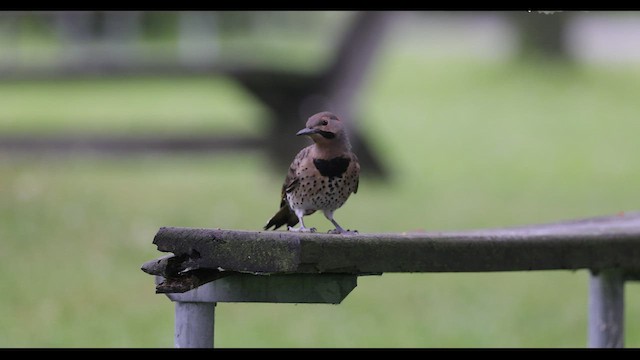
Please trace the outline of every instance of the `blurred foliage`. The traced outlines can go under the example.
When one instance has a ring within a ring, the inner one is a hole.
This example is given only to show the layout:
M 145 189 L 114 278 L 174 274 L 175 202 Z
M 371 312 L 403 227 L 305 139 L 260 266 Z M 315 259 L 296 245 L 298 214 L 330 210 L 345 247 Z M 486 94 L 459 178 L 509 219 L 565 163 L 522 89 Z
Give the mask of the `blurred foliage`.
M 329 11 L 325 12 L 301 11 L 239 11 L 183 12 L 151 11 L 127 13 L 131 18 L 126 30 L 119 29 L 118 39 L 110 38 L 105 26 L 107 16 L 122 16 L 121 12 L 72 12 L 65 18 L 54 12 L 43 12 L 39 13 L 21 12 L 0 13 L 0 45 L 4 50 L 0 57 L 0 62 L 20 67 L 36 65 L 40 66 L 68 60 L 70 46 L 81 46 L 85 48 L 101 48 L 108 42 L 116 41 L 128 46 L 117 48 L 119 52 L 135 53 L 150 61 L 164 60 L 175 61 L 179 51 L 178 41 L 185 40 L 200 42 L 201 47 L 211 47 L 214 42 L 218 48 L 215 53 L 223 57 L 208 58 L 208 61 L 237 62 L 247 62 L 285 67 L 292 66 L 314 67 L 322 62 L 347 24 L 352 12 Z M 193 16 L 206 20 L 207 26 L 196 26 L 187 30 L 180 22 L 194 22 Z M 75 44 L 78 39 L 91 40 Z M 290 53 L 286 59 L 282 57 L 282 53 Z M 60 25 L 69 22 L 65 27 Z
M 143 38 L 162 38 L 175 36 L 177 29 L 177 20 L 178 14 L 175 12 L 152 11 L 145 13 L 141 20 Z
M 570 56 L 568 45 L 567 33 L 571 18 L 576 13 L 563 11 L 546 13 L 537 11 L 529 12 L 513 12 L 509 14 L 519 34 L 519 56 L 526 58 L 537 57 L 546 58 L 550 58 L 558 60 L 569 60 Z

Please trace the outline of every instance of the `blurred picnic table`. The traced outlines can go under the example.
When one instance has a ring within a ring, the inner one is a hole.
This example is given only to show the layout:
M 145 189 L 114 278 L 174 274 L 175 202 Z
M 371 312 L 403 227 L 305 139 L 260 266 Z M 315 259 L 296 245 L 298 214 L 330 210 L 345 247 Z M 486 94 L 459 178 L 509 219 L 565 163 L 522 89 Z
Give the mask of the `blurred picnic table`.
M 39 14 L 54 18 L 55 28 L 67 48 L 78 55 L 66 62 L 52 66 L 29 68 L 0 68 L 0 79 L 64 79 L 82 77 L 105 77 L 159 75 L 197 75 L 229 77 L 238 83 L 268 110 L 269 129 L 259 138 L 242 135 L 210 135 L 182 138 L 175 137 L 151 139 L 121 138 L 99 136 L 71 137 L 59 136 L 54 138 L 0 137 L 0 150 L 57 151 L 85 150 L 115 152 L 138 151 L 210 151 L 220 149 L 264 149 L 275 166 L 286 167 L 297 152 L 306 144 L 305 140 L 293 136 L 313 113 L 326 110 L 334 112 L 347 122 L 354 151 L 358 154 L 364 171 L 375 176 L 386 177 L 387 173 L 370 143 L 360 131 L 360 120 L 355 106 L 357 95 L 361 91 L 394 12 L 370 11 L 353 12 L 347 18 L 348 23 L 328 61 L 316 71 L 302 71 L 291 68 L 283 69 L 243 62 L 223 62 L 213 59 L 190 57 L 188 44 L 182 63 L 150 58 L 140 61 L 127 53 L 127 38 L 135 38 L 139 32 L 141 12 L 53 11 Z M 206 18 L 207 13 L 193 12 L 180 12 L 179 36 L 188 38 L 198 32 L 197 27 L 216 18 Z M 90 45 L 96 36 L 92 34 L 97 22 L 104 28 L 100 36 L 108 39 L 107 44 L 122 43 L 110 50 L 91 53 Z M 4 14 L 14 19 L 35 14 L 22 12 Z M 232 15 L 222 12 L 217 17 Z

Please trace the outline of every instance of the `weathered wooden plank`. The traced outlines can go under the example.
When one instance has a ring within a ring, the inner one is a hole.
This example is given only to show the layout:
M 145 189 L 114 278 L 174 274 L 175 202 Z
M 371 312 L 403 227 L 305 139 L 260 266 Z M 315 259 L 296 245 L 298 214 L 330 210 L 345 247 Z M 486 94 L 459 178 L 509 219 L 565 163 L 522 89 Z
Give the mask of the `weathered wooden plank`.
M 157 275 L 157 278 L 163 278 L 162 282 L 156 284 L 156 293 L 182 293 L 195 288 L 205 283 L 238 273 L 230 271 L 221 271 L 217 269 L 192 269 L 188 267 L 189 259 L 187 256 L 180 256 L 168 255 L 147 262 L 142 265 L 141 270 L 151 275 Z
M 395 272 L 468 272 L 566 269 L 605 269 L 609 268 L 640 269 L 640 213 L 629 213 L 611 216 L 513 228 L 450 232 L 403 233 L 342 235 L 277 231 L 245 231 L 162 227 L 153 239 L 159 250 L 186 257 L 185 266 L 251 273 L 346 273 L 353 274 Z

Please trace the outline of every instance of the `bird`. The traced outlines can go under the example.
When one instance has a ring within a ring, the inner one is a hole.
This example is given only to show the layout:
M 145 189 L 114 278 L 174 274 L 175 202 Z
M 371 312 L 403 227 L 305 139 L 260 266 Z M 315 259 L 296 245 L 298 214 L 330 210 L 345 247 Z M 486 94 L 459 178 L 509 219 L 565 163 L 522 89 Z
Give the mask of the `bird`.
M 352 193 L 358 193 L 360 165 L 357 157 L 352 151 L 344 122 L 334 114 L 328 111 L 323 111 L 309 117 L 306 123 L 306 127 L 297 132 L 295 136 L 308 136 L 314 143 L 299 151 L 293 160 L 288 170 L 281 192 L 280 209 L 264 226 L 264 231 L 272 227 L 274 231 L 286 223 L 288 231 L 307 232 L 316 232 L 316 228 L 307 228 L 304 224 L 303 217 L 322 210 L 324 216 L 336 227 L 328 233 L 337 234 L 354 234 L 358 231 L 346 230 L 338 224 L 334 218 L 334 212 L 344 204 Z M 300 227 L 293 227 L 300 222 Z

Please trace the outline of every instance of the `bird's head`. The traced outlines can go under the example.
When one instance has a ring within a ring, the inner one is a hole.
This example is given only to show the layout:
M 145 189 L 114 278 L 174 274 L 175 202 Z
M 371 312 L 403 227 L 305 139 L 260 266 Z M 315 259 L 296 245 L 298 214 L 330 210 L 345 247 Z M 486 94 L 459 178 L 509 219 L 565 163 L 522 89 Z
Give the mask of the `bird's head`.
M 337 116 L 330 112 L 324 111 L 311 116 L 306 123 L 306 127 L 295 134 L 298 136 L 309 136 L 317 145 L 326 145 L 342 143 L 349 144 L 345 132 L 345 125 Z

